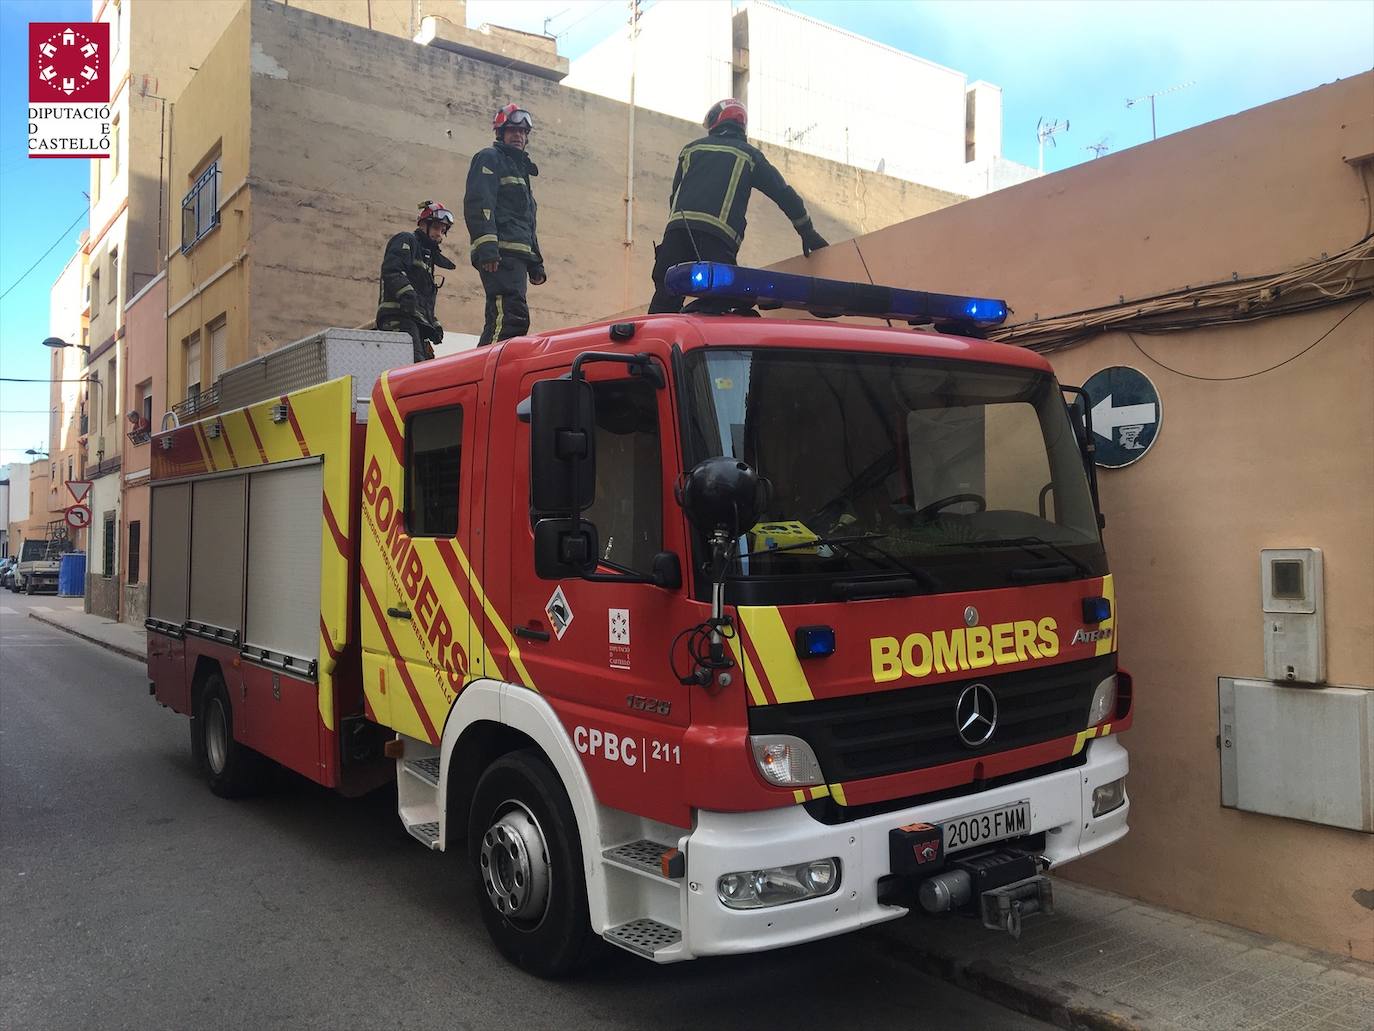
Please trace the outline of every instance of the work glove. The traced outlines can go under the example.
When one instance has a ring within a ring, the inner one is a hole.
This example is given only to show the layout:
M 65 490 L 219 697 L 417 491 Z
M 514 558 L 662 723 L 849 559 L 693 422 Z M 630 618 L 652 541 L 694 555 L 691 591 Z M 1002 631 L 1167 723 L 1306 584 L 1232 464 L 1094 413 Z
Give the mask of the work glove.
M 442 342 L 444 335 L 444 330 L 441 324 L 436 321 L 433 328 L 432 335 L 432 341 L 437 344 Z
M 480 271 L 495 272 L 499 266 L 500 258 L 499 247 L 497 241 L 488 241 L 477 247 L 472 253 L 472 265 Z
M 804 256 L 809 256 L 812 252 L 828 246 L 828 242 L 815 230 L 814 226 L 808 225 L 800 234 Z
M 546 272 L 543 264 L 539 264 L 530 267 L 529 272 L 529 279 L 531 284 L 536 286 L 543 285 L 547 280 Z

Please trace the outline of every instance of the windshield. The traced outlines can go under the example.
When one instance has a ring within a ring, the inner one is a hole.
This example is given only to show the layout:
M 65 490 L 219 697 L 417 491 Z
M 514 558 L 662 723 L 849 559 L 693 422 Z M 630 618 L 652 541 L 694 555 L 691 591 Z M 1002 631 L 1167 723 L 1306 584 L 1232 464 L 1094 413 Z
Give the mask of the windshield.
M 718 454 L 746 460 L 769 482 L 771 496 L 755 527 L 742 537 L 732 571 L 732 596 L 740 603 L 778 604 L 897 593 L 938 593 L 1100 575 L 1106 571 L 1100 538 L 1082 458 L 1061 394 L 1051 374 L 1031 370 L 907 356 L 804 351 L 709 349 L 686 357 L 686 466 Z

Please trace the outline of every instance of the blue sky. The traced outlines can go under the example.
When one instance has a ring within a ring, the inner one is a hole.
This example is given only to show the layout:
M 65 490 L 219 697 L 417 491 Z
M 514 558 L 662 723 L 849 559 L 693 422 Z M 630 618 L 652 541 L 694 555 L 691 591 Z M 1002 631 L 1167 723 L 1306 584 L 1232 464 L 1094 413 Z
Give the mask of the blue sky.
M 1092 159 L 1088 146 L 1105 140 L 1112 153 L 1150 141 L 1149 104 L 1127 110 L 1124 100 L 1191 81 L 1192 86 L 1159 99 L 1157 117 L 1162 136 L 1374 68 L 1374 4 L 1367 0 L 1267 0 L 1170 0 L 1029 2 L 1025 0 L 963 0 L 959 2 L 899 2 L 893 0 L 787 0 L 785 6 L 1002 87 L 1004 99 L 1004 153 L 1014 161 L 1036 164 L 1035 124 L 1041 116 L 1070 120 L 1071 127 L 1046 154 L 1047 172 Z M 0 291 L 9 288 L 82 209 L 87 181 L 86 161 L 30 161 L 25 158 L 26 43 L 29 20 L 88 19 L 89 2 L 0 0 Z M 575 58 L 611 32 L 624 30 L 625 0 L 468 0 L 469 24 L 488 22 L 539 32 L 547 23 L 565 56 Z M 0 376 L 47 377 L 49 352 L 38 344 L 47 333 L 48 290 L 72 251 L 79 225 L 0 304 Z M 0 463 L 21 459 L 23 448 L 46 446 L 47 385 L 0 383 Z M 899 104 L 902 98 L 856 97 L 856 103 Z

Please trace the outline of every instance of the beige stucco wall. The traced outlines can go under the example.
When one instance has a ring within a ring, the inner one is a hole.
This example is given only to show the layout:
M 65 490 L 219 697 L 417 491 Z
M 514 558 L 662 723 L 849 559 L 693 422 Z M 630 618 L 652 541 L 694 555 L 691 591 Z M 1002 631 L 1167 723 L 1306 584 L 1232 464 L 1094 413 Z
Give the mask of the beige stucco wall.
M 1328 677 L 1333 684 L 1374 688 L 1374 301 L 1369 301 L 1318 345 L 1279 369 L 1252 376 L 1300 353 L 1348 314 L 1359 300 L 1305 313 L 1165 336 L 1113 333 L 1049 355 L 1063 383 L 1080 383 L 1097 370 L 1122 363 L 1145 371 L 1160 392 L 1164 423 L 1154 448 L 1137 465 L 1100 474 L 1107 542 L 1121 615 L 1120 662 L 1136 676 L 1136 723 L 1124 740 L 1131 753 L 1132 832 L 1122 844 L 1069 868 L 1066 875 L 1145 899 L 1368 961 L 1374 959 L 1374 915 L 1354 894 L 1374 888 L 1374 835 L 1220 808 L 1216 678 L 1264 676 L 1259 580 L 1260 548 L 1313 546 L 1324 549 Z M 1374 168 L 1346 164 L 1354 132 L 1374 115 L 1374 73 L 1346 80 L 869 235 L 858 242 L 876 280 L 894 285 L 1007 297 L 1019 323 L 1204 283 L 1284 271 L 1350 247 L 1370 231 Z M 864 278 L 853 244 L 824 251 L 814 266 L 837 278 Z
M 530 151 L 542 170 L 535 185 L 549 284 L 529 291 L 535 329 L 584 322 L 648 302 L 653 240 L 661 234 L 676 156 L 681 146 L 701 133 L 698 125 L 645 111 L 637 111 L 635 129 L 635 240 L 628 254 L 624 242 L 629 107 L 542 79 L 274 5 L 253 6 L 252 153 L 252 299 L 250 351 L 267 350 L 328 325 L 358 325 L 374 316 L 381 251 L 391 233 L 412 227 L 417 202 L 434 197 L 459 210 L 471 154 L 489 143 L 492 111 L 513 97 L 532 110 L 538 127 Z M 942 207 L 958 197 L 781 149 L 765 148 L 786 177 L 802 193 L 822 233 L 834 240 Z M 467 262 L 467 234 L 459 226 L 445 247 L 459 264 L 440 293 L 439 317 L 449 330 L 476 334 L 481 329 L 483 300 L 477 275 Z M 787 219 L 765 198 L 755 197 L 741 260 L 764 264 L 797 252 L 798 240 Z

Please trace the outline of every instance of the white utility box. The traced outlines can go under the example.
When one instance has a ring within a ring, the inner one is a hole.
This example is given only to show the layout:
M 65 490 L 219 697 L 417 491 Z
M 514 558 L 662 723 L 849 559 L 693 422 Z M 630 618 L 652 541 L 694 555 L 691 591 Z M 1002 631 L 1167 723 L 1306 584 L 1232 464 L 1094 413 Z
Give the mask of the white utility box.
M 1316 548 L 1261 549 L 1262 610 L 1264 623 L 1265 673 L 1270 680 L 1320 684 L 1326 680 L 1325 654 L 1322 551 Z
M 1222 806 L 1374 833 L 1374 763 L 1371 759 L 1371 746 L 1374 741 L 1374 690 L 1336 687 L 1303 687 L 1257 680 L 1218 678 L 1218 691 Z

